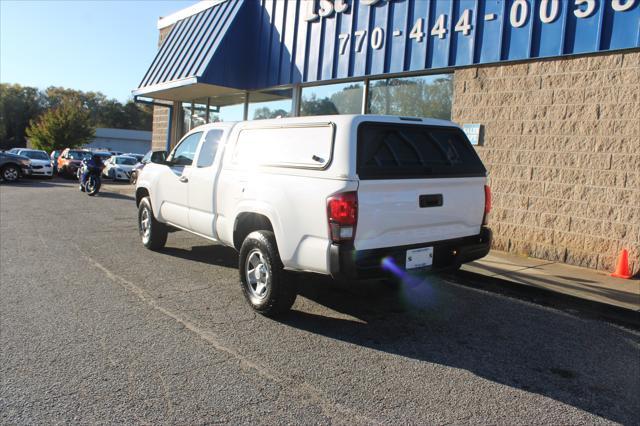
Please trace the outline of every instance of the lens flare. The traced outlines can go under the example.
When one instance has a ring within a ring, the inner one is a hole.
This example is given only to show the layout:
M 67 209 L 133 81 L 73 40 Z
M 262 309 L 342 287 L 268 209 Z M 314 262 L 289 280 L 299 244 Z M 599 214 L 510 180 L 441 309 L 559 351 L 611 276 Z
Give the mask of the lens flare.
M 399 278 L 403 278 L 406 273 L 405 271 L 401 269 L 398 265 L 396 265 L 392 257 L 388 256 L 384 258 L 383 258 L 381 262 L 381 266 L 383 270 L 387 271 L 392 273 Z
M 428 276 L 422 276 L 409 273 L 397 264 L 392 257 L 388 256 L 381 260 L 381 268 L 386 271 L 391 273 L 400 281 L 402 288 L 402 297 L 407 305 L 422 308 L 433 305 L 435 301 L 435 294 L 433 284 Z

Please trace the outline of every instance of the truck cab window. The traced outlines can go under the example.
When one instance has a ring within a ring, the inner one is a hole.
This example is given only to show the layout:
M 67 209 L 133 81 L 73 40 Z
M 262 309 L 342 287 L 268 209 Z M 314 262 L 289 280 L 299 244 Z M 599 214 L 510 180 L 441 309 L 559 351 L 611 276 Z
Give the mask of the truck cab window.
M 223 134 L 223 130 L 216 129 L 208 132 L 206 136 L 204 141 L 201 146 L 197 161 L 197 167 L 208 167 L 212 165 L 214 161 L 216 155 L 218 144 Z
M 170 154 L 168 160 L 172 165 L 181 166 L 187 166 L 192 164 L 195 154 L 202 132 L 197 132 L 188 136 L 179 143 Z

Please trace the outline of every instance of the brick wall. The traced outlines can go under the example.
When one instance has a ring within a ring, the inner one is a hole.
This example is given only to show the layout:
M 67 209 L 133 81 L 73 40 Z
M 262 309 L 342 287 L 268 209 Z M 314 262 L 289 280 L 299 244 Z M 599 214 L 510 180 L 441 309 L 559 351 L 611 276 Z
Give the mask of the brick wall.
M 152 136 L 152 150 L 165 150 L 167 141 L 169 121 L 169 109 L 165 107 L 153 106 L 153 113 Z
M 166 148 L 167 136 L 169 121 L 169 108 L 154 106 L 153 111 L 152 136 L 152 150 L 162 150 Z M 159 32 L 158 47 L 161 45 L 168 35 L 173 26 L 161 28 Z
M 494 248 L 524 255 L 598 269 L 613 270 L 618 251 L 623 247 L 630 250 L 630 261 L 636 273 L 640 268 L 640 51 L 579 57 L 563 58 L 507 65 L 466 68 L 455 71 L 453 120 L 459 123 L 480 123 L 485 125 L 484 145 L 477 149 L 488 169 L 493 198 L 491 225 L 495 232 Z

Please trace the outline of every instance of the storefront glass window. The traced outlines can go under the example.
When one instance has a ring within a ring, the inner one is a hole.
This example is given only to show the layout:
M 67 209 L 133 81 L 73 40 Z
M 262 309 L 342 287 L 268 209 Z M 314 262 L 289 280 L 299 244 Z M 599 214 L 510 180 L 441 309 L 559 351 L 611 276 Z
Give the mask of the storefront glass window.
M 203 124 L 207 124 L 207 108 L 206 99 L 202 100 L 195 101 L 192 112 L 191 119 L 191 127 L 192 129 Z
M 180 138 L 188 132 L 191 128 L 191 114 L 192 102 L 183 102 L 181 110 L 182 118 L 182 127 L 180 130 L 178 137 Z
M 274 90 L 255 92 L 249 93 L 249 100 L 248 119 L 253 120 L 292 116 L 292 89 L 282 89 L 280 90 Z
M 451 116 L 451 111 L 453 91 L 453 74 L 447 74 L 375 80 L 369 82 L 369 95 L 368 114 L 381 114 L 435 118 L 449 120 Z
M 192 102 L 183 102 L 182 107 L 180 111 L 182 115 L 182 124 L 181 133 L 177 136 L 181 137 L 188 132 L 198 126 L 208 123 L 224 121 L 243 121 L 245 96 L 242 92 L 241 94 L 229 95 L 219 97 L 203 98 L 196 99 Z
M 300 116 L 339 114 L 355 114 L 360 113 L 362 109 L 363 87 L 363 83 L 359 82 L 348 83 L 310 87 L 303 88 L 301 96 L 300 111 Z
M 245 93 L 230 95 L 209 98 L 209 102 L 211 107 L 209 123 L 210 122 L 243 121 L 244 113 Z
M 182 102 L 182 128 L 180 137 L 188 132 L 192 129 L 207 122 L 207 110 L 206 97 L 203 104 L 201 99 L 194 102 Z

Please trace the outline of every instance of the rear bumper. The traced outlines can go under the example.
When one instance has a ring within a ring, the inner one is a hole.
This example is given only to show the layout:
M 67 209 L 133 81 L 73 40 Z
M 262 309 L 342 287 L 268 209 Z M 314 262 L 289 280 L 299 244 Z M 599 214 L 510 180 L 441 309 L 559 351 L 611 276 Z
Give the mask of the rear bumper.
M 337 279 L 361 279 L 382 278 L 391 274 L 382 267 L 382 260 L 386 258 L 398 267 L 404 271 L 407 250 L 425 247 L 434 247 L 432 266 L 420 269 L 420 271 L 440 271 L 455 268 L 463 264 L 486 256 L 490 249 L 492 238 L 492 231 L 488 228 L 482 226 L 480 234 L 468 237 L 395 247 L 366 250 L 356 250 L 352 247 L 332 244 L 330 248 L 330 266 L 331 276 Z

